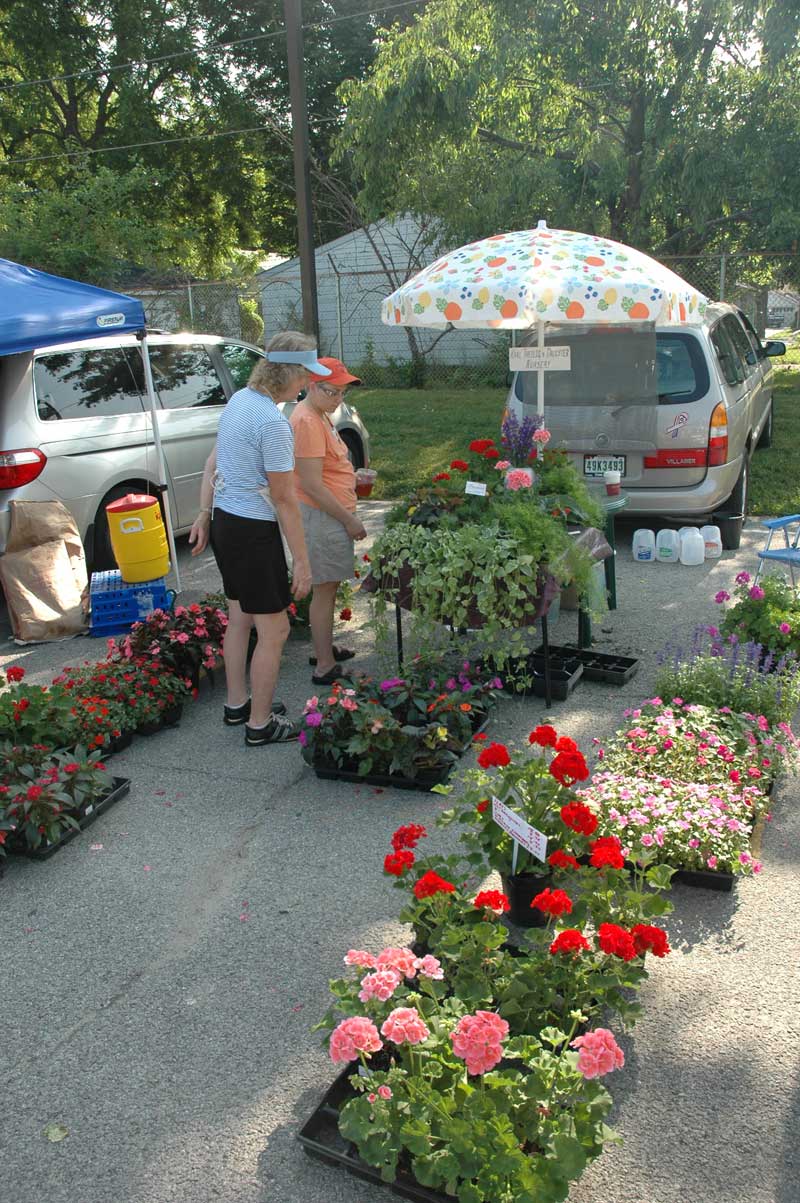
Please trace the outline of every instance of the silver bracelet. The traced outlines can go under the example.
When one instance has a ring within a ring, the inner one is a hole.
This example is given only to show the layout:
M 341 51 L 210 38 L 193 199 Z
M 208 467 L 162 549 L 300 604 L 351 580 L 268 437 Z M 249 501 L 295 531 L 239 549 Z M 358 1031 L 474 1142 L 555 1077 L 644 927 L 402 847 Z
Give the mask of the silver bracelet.
M 212 513 L 212 507 L 201 507 L 199 511 L 199 513 Z

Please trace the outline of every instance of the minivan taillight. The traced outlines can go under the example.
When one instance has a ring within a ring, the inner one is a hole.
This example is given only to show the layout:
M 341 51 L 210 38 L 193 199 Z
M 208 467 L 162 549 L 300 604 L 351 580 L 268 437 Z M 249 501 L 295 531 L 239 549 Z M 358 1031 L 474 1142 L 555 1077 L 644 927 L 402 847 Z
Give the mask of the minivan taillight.
M 708 467 L 724 465 L 728 460 L 728 433 L 727 410 L 724 403 L 718 403 L 711 414 L 708 444 Z
M 46 464 L 46 457 L 39 449 L 30 448 L 10 451 L 0 451 L 0 490 L 6 490 L 15 489 L 29 483 L 38 477 Z

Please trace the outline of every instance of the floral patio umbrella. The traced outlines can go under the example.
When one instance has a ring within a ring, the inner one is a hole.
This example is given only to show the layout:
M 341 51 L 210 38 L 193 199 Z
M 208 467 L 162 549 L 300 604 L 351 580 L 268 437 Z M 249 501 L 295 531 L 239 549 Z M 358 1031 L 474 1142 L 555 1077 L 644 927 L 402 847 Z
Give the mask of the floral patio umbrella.
M 432 327 L 528 329 L 547 322 L 606 323 L 613 324 L 643 322 L 698 324 L 709 300 L 676 274 L 644 253 L 609 239 L 578 232 L 550 229 L 541 220 L 536 229 L 495 235 L 453 250 L 415 275 L 382 302 L 382 320 L 389 325 Z

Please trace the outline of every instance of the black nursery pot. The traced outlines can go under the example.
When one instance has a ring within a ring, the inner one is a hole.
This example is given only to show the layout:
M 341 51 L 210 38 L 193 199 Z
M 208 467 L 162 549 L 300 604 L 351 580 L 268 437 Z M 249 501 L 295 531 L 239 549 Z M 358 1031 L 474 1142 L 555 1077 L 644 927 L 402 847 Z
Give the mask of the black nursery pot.
M 552 884 L 552 874 L 548 872 L 540 874 L 525 873 L 502 877 L 503 888 L 509 900 L 510 910 L 507 914 L 508 920 L 516 926 L 525 928 L 544 927 L 548 920 L 548 915 L 531 906 L 533 899 Z

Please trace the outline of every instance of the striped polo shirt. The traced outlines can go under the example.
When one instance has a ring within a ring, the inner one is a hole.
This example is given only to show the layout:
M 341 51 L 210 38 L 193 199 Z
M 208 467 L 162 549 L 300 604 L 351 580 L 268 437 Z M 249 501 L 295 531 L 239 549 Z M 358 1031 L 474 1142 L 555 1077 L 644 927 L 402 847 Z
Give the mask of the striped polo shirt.
M 267 486 L 267 472 L 292 472 L 294 468 L 294 446 L 291 426 L 270 397 L 246 386 L 232 395 L 223 412 L 219 423 L 217 443 L 217 469 L 214 488 L 214 506 L 232 515 L 276 522 L 276 514 L 272 505 L 259 491 Z

